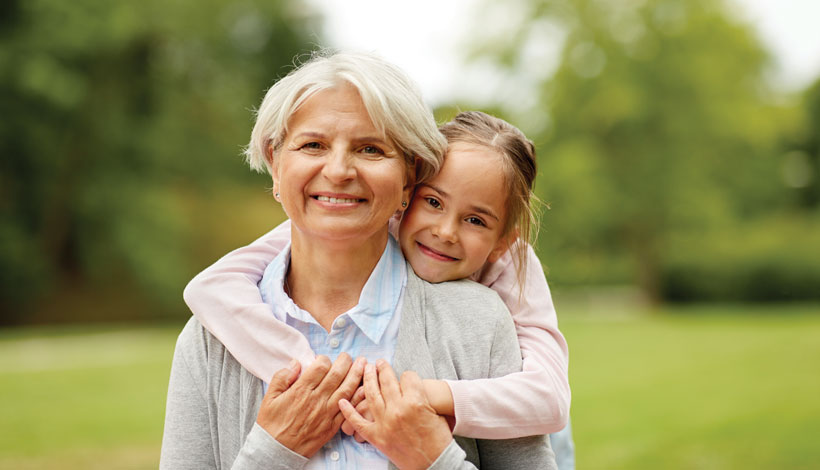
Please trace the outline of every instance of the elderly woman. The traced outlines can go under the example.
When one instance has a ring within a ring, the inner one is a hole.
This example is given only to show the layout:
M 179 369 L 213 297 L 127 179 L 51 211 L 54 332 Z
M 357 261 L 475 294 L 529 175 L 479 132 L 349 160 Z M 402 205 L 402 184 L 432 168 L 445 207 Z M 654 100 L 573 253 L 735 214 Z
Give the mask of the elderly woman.
M 419 279 L 407 265 L 395 240 L 388 233 L 388 220 L 406 207 L 414 184 L 437 172 L 446 145 L 414 86 L 398 68 L 370 55 L 339 54 L 311 60 L 271 87 L 260 108 L 248 153 L 252 166 L 265 166 L 272 174 L 274 194 L 292 222 L 291 244 L 267 269 L 262 293 L 278 318 L 300 331 L 319 357 L 303 371 L 297 360 L 266 384 L 249 373 L 194 318 L 186 325 L 177 342 L 169 388 L 160 468 L 499 468 L 551 468 L 554 457 L 543 435 L 500 442 L 453 438 L 447 422 L 433 411 L 422 392 L 421 378 L 464 379 L 493 377 L 520 370 L 521 360 L 512 320 L 500 299 L 483 286 L 465 281 L 431 285 Z M 338 403 L 350 400 L 363 378 L 380 436 L 378 449 L 339 432 L 343 418 Z M 399 382 L 392 371 L 408 371 Z

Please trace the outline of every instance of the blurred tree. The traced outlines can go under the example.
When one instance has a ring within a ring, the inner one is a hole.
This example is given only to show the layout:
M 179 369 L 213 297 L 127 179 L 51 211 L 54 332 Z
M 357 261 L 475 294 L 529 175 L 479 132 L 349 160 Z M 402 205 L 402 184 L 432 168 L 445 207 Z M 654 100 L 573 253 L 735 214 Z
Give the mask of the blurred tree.
M 803 117 L 802 126 L 786 144 L 787 152 L 784 156 L 783 167 L 783 175 L 786 185 L 796 192 L 796 201 L 798 206 L 804 209 L 817 211 L 820 207 L 820 80 L 817 81 L 807 89 L 804 95 L 803 104 Z
M 698 236 L 777 208 L 785 198 L 774 149 L 778 131 L 775 107 L 765 83 L 767 56 L 749 26 L 733 18 L 724 2 L 711 0 L 526 0 L 504 3 L 509 16 L 519 19 L 480 44 L 475 57 L 490 57 L 514 76 L 537 82 L 528 112 L 516 118 L 539 146 L 540 170 L 537 191 L 551 206 L 539 244 L 559 283 L 635 281 L 651 300 L 661 298 L 664 258 L 683 247 L 675 241 L 679 235 Z M 538 48 L 555 48 L 561 52 L 553 75 L 542 75 L 549 68 L 532 60 Z M 509 108 L 522 107 L 526 101 L 512 101 Z
M 248 139 L 253 116 L 248 110 L 257 104 L 267 86 L 286 73 L 296 54 L 308 51 L 316 38 L 309 35 L 316 17 L 297 0 L 251 1 L 188 0 L 104 1 L 4 1 L 0 14 L 0 97 L 4 118 L 0 127 L 0 294 L 1 324 L 23 321 L 27 306 L 56 287 L 67 288 L 89 282 L 98 287 L 116 282 L 153 300 L 178 299 L 181 286 L 192 265 L 185 248 L 193 230 L 185 208 L 192 194 L 203 194 L 217 184 L 250 180 L 239 156 L 241 144 Z

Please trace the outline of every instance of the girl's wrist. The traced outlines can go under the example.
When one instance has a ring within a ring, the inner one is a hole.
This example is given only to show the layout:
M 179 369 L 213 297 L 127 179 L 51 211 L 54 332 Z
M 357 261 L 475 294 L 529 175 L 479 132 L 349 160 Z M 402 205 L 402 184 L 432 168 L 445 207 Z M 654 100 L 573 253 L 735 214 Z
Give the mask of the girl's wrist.
M 454 417 L 454 403 L 452 393 L 449 386 L 446 382 L 441 380 L 425 379 L 423 383 L 424 388 L 428 401 L 437 414 L 448 417 Z

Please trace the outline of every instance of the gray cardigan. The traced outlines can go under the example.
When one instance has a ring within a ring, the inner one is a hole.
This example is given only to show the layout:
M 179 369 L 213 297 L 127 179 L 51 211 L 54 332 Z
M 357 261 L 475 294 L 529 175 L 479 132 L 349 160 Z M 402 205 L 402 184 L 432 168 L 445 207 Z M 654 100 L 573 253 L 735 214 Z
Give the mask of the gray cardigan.
M 308 460 L 282 446 L 254 422 L 262 399 L 262 382 L 241 366 L 217 339 L 192 318 L 180 334 L 174 356 L 169 386 L 160 469 L 240 468 L 301 469 Z M 431 284 L 419 279 L 408 265 L 408 277 L 393 365 L 398 375 L 405 370 L 414 370 L 423 378 L 454 379 L 473 379 L 501 376 L 521 369 L 520 351 L 511 317 L 500 298 L 490 289 L 468 280 L 436 284 Z M 456 437 L 430 469 L 556 469 L 554 457 L 546 435 L 507 440 L 480 440 Z

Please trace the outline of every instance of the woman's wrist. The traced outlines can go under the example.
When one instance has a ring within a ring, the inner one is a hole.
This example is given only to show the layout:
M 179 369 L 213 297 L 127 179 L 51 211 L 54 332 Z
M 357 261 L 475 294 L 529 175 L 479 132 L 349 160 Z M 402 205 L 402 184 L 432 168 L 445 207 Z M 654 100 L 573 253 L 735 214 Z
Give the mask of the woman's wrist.
M 449 417 L 454 417 L 454 403 L 452 393 L 449 386 L 446 382 L 441 380 L 425 379 L 423 383 L 425 393 L 430 404 L 437 414 Z

